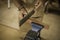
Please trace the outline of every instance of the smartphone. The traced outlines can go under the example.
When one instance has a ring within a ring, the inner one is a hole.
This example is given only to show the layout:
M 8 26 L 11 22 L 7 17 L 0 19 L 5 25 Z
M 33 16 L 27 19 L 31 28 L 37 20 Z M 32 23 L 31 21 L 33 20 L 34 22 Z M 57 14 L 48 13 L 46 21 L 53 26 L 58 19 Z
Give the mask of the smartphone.
M 33 22 L 31 24 L 32 28 L 32 32 L 33 31 L 37 32 L 44 28 L 44 26 L 40 24 Z

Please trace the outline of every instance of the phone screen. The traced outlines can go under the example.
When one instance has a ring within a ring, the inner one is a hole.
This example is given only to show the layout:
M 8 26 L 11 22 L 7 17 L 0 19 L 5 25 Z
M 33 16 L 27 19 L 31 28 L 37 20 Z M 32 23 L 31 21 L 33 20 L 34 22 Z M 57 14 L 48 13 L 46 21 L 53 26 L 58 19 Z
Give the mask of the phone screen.
M 43 28 L 43 25 L 40 25 L 36 23 L 32 22 L 31 24 L 32 28 L 33 31 L 37 32 Z

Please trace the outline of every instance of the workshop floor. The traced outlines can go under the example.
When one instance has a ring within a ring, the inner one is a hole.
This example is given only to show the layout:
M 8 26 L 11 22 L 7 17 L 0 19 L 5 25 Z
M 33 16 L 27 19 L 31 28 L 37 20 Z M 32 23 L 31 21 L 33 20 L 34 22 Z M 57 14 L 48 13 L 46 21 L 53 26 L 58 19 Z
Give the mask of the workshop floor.
M 20 27 L 20 30 L 18 26 L 18 16 L 19 14 L 18 14 L 17 8 L 15 7 L 14 4 L 11 5 L 11 9 L 8 9 L 6 4 L 5 4 L 2 5 L 0 4 L 1 6 L 0 6 L 0 34 L 1 35 L 0 38 L 1 40 L 23 40 L 26 34 L 31 29 L 31 25 L 29 25 L 28 23 L 26 23 L 22 27 Z M 41 31 L 41 36 L 43 39 L 46 39 L 46 40 L 60 40 L 60 16 L 57 15 L 54 15 L 54 14 L 44 14 L 43 21 L 45 23 L 49 25 L 49 29 L 48 30 L 44 29 Z M 9 15 L 11 15 L 10 17 Z M 11 26 L 9 27 L 9 26 Z M 8 25 L 8 26 L 7 26 Z M 11 27 L 11 28 L 10 28 Z M 14 29 L 15 28 L 15 29 Z M 1 38 L 2 38 L 2 39 Z

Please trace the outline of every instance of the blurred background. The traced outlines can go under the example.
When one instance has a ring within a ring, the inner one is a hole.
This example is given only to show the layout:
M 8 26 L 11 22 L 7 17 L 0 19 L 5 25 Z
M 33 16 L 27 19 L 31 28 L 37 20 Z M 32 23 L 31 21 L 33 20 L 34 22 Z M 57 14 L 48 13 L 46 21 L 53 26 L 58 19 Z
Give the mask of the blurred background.
M 19 27 L 19 21 L 20 19 L 19 19 L 19 16 L 21 13 L 20 11 L 18 11 L 19 9 L 16 7 L 16 5 L 14 4 L 13 0 L 10 0 L 10 8 L 8 8 L 8 0 L 0 0 L 0 40 L 23 40 L 27 32 L 31 29 L 31 25 L 28 24 L 26 21 L 21 27 Z M 60 13 L 59 14 L 54 14 L 54 13 L 45 13 L 43 12 L 44 9 L 43 8 L 40 8 L 40 7 L 36 10 L 36 13 L 32 17 L 39 16 L 40 18 L 38 18 L 36 20 L 38 20 L 39 22 L 42 22 L 49 25 L 49 29 L 48 30 L 44 29 L 41 31 L 41 37 L 44 38 L 42 40 L 44 39 L 44 40 L 60 40 L 60 15 L 59 15 Z M 34 0 L 28 0 L 28 1 L 24 0 L 25 3 L 29 3 L 31 5 L 29 6 L 28 4 L 26 4 L 27 5 L 27 7 L 25 6 L 27 10 L 30 11 L 34 6 L 33 5 L 36 3 L 36 0 L 35 1 Z M 43 0 L 42 1 L 40 0 L 39 1 L 44 2 Z M 35 2 L 33 3 L 33 1 Z M 30 7 L 31 6 L 31 7 Z

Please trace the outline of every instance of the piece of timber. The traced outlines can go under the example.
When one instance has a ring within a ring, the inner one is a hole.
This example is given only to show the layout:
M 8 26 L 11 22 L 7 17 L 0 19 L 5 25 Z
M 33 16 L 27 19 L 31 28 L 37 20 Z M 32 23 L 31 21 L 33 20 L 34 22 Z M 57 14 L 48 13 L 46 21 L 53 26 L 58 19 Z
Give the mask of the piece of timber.
M 32 11 L 27 14 L 24 18 L 20 20 L 19 25 L 20 26 L 24 24 L 35 12 L 33 9 Z

